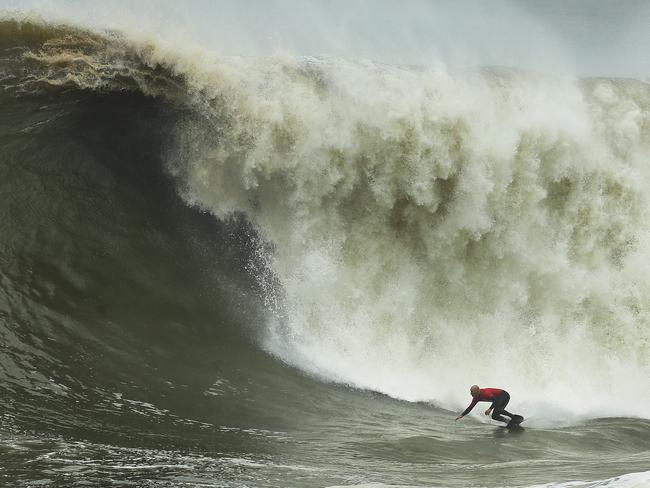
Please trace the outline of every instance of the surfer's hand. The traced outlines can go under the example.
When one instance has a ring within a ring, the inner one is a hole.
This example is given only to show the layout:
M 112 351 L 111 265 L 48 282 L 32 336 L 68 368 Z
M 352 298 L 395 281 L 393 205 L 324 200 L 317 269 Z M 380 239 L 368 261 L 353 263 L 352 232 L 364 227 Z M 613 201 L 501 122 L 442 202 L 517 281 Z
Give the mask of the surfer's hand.
M 458 420 L 463 418 L 462 414 L 461 416 L 458 416 L 455 420 L 455 421 L 459 421 Z
M 485 413 L 486 416 L 490 415 L 492 409 L 490 408 L 486 410 Z

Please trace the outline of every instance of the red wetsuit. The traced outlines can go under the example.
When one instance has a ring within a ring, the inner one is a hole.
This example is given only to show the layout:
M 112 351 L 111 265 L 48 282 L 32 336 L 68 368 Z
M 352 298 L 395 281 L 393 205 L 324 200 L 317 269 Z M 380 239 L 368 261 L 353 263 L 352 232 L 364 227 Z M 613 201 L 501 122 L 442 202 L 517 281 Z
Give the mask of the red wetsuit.
M 479 393 L 477 397 L 473 397 L 471 404 L 467 408 L 460 416 L 464 416 L 468 414 L 474 407 L 479 401 L 485 401 L 494 402 L 498 398 L 503 395 L 505 391 L 501 389 L 497 388 L 482 388 L 484 389 L 479 389 Z

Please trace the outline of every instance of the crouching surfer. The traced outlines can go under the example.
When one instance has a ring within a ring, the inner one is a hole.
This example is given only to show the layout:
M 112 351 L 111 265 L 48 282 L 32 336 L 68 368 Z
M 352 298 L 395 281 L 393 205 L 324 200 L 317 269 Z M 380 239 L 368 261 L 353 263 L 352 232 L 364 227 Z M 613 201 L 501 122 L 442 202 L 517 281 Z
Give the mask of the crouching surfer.
M 493 404 L 485 411 L 485 415 L 492 415 L 492 419 L 506 423 L 508 427 L 518 424 L 523 421 L 523 417 L 519 415 L 509 413 L 505 408 L 510 400 L 510 396 L 508 392 L 502 389 L 496 388 L 485 388 L 481 389 L 478 385 L 472 385 L 470 389 L 470 393 L 473 398 L 470 404 L 461 415 L 456 418 L 456 421 L 461 419 L 469 413 L 479 401 L 487 401 Z M 508 420 L 505 416 L 510 417 Z

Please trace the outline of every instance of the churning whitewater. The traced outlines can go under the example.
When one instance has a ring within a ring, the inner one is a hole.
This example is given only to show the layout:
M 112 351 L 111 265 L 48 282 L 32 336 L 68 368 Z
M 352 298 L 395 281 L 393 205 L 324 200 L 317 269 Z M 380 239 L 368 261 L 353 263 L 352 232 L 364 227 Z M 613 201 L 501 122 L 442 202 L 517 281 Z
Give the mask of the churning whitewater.
M 433 69 L 327 57 L 235 57 L 126 36 L 34 21 L 8 19 L 0 23 L 3 136 L 5 148 L 3 197 L 7 232 L 3 246 L 2 336 L 12 352 L 2 362 L 7 451 L 33 448 L 34 471 L 7 470 L 15 486 L 34 486 L 66 463 L 89 456 L 97 461 L 80 472 L 92 483 L 127 483 L 104 465 L 110 458 L 126 472 L 147 457 L 138 486 L 301 486 L 374 483 L 426 486 L 525 486 L 581 480 L 585 487 L 604 479 L 613 486 L 647 482 L 650 385 L 650 270 L 649 265 L 650 85 L 631 79 L 578 79 L 509 68 Z M 472 384 L 506 387 L 530 427 L 521 443 L 493 453 L 500 436 L 476 441 L 476 428 L 446 425 L 468 402 L 467 388 Z M 65 276 L 65 306 L 56 304 L 60 285 L 38 287 L 38 274 L 50 259 L 63 260 L 48 272 Z M 68 352 L 85 341 L 102 351 L 97 374 L 75 373 L 93 363 L 91 349 L 72 362 Z M 30 405 L 30 418 L 54 415 L 40 430 L 26 432 L 20 405 Z M 368 460 L 352 466 L 338 456 L 358 450 L 384 465 L 386 472 Z M 130 317 L 125 304 L 136 295 L 151 304 Z M 470 460 L 463 457 L 468 438 L 486 446 Z M 392 438 L 379 418 L 389 419 L 406 437 Z M 88 403 L 81 414 L 65 413 L 72 400 Z M 176 311 L 157 314 L 149 328 L 150 313 L 166 303 Z M 63 203 L 68 210 L 50 215 L 45 209 Z M 569 425 L 585 442 L 571 445 Z M 209 318 L 213 309 L 231 310 L 218 320 Z M 31 190 L 10 190 L 36 177 Z M 157 478 L 152 466 L 162 466 L 170 476 Z M 118 413 L 126 409 L 138 415 L 126 422 Z M 188 355 L 174 352 L 182 336 Z M 593 462 L 579 464 L 587 452 L 596 452 Z M 359 425 L 366 425 L 374 440 L 365 440 Z M 157 427 L 140 427 L 138 414 Z M 217 438 L 196 433 L 214 427 Z M 122 264 L 112 273 L 107 256 Z M 402 462 L 423 464 L 401 472 Z M 84 268 L 75 269 L 77 256 L 84 256 Z M 120 364 L 138 365 L 134 374 Z
M 233 212 L 244 212 L 274 247 L 269 266 L 279 283 L 277 309 L 263 345 L 283 359 L 324 377 L 412 400 L 428 399 L 446 406 L 454 405 L 456 385 L 499 378 L 527 401 L 547 400 L 574 413 L 645 415 L 648 396 L 647 268 L 645 263 L 647 135 L 644 111 L 649 91 L 644 83 L 550 79 L 535 74 L 491 71 L 452 74 L 338 61 L 301 60 L 228 61 L 202 74 L 202 87 L 218 98 L 216 124 L 184 127 L 181 140 L 190 156 L 183 161 L 188 200 L 222 218 Z M 598 393 L 609 390 L 615 401 Z
M 279 285 L 268 293 L 270 317 L 263 345 L 281 359 L 322 377 L 380 391 L 405 400 L 430 400 L 439 405 L 454 406 L 459 385 L 498 378 L 529 402 L 547 400 L 574 413 L 645 415 L 649 395 L 648 340 L 647 203 L 643 189 L 648 179 L 647 84 L 639 82 L 547 78 L 537 74 L 494 70 L 455 74 L 340 60 L 219 58 L 208 64 L 139 47 L 144 65 L 161 65 L 185 78 L 200 117 L 179 129 L 179 153 L 168 163 L 173 173 L 182 175 L 187 200 L 221 218 L 242 211 L 274 249 L 267 267 Z M 90 69 L 94 79 L 103 81 L 101 73 Z M 598 395 L 606 389 L 616 400 Z

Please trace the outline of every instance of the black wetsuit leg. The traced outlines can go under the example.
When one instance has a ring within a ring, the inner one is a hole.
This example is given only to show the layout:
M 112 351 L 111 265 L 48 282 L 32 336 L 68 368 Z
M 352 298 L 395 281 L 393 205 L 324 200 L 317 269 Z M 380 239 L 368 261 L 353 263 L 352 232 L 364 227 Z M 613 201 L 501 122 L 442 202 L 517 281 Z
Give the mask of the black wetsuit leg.
M 493 401 L 492 406 L 493 410 L 491 418 L 498 421 L 505 422 L 510 422 L 503 415 L 513 418 L 513 414 L 509 413 L 505 409 L 510 399 L 510 395 L 505 391 Z

